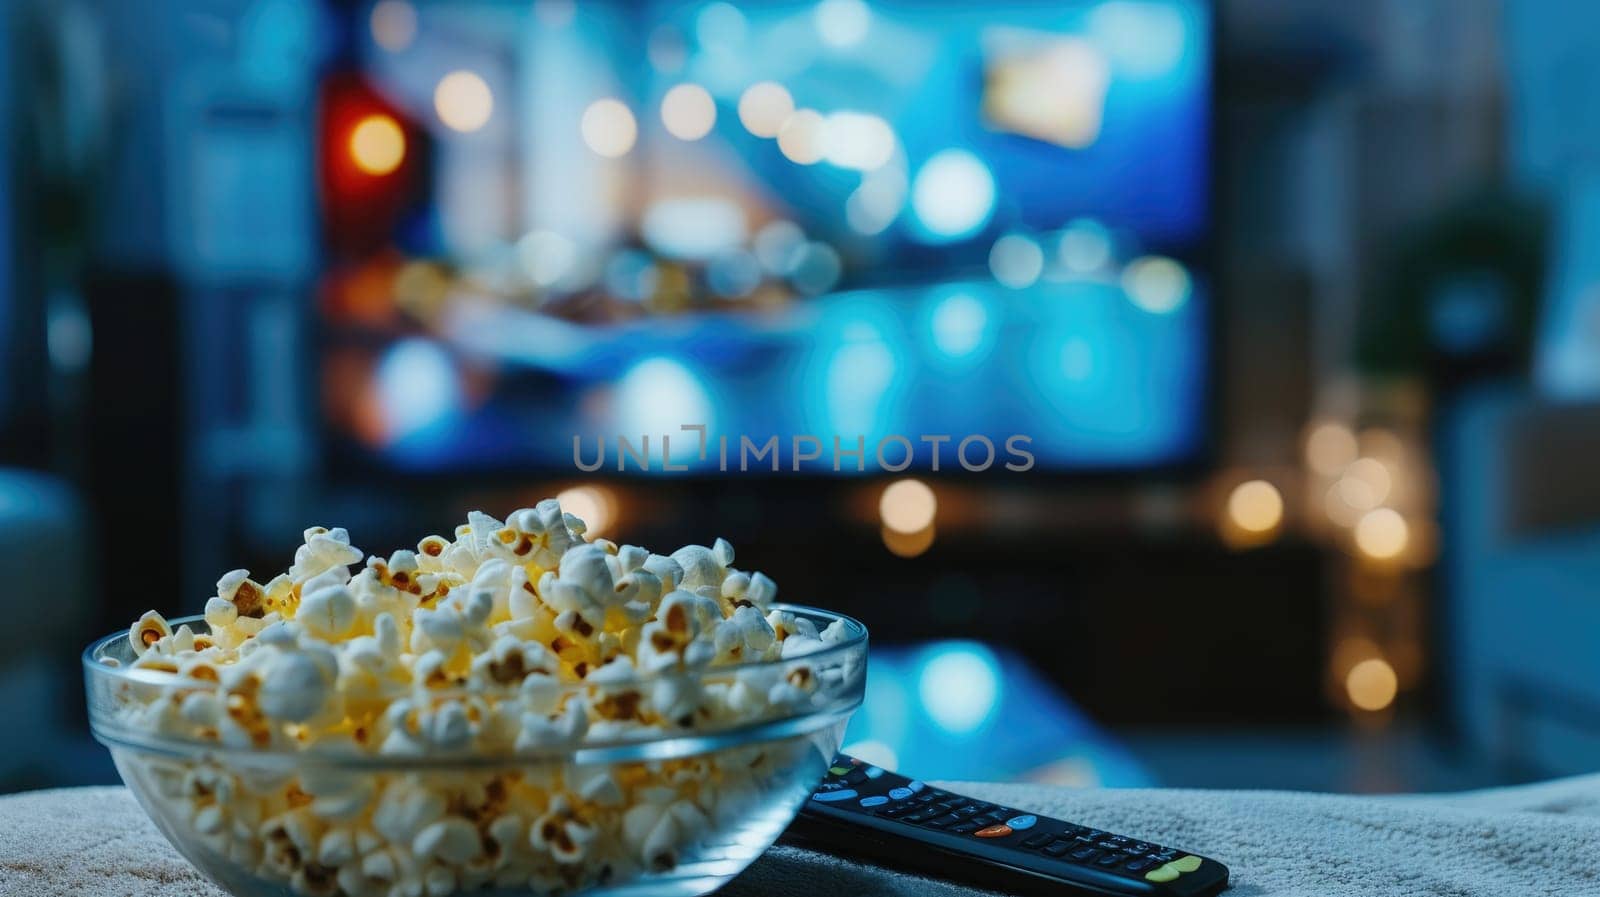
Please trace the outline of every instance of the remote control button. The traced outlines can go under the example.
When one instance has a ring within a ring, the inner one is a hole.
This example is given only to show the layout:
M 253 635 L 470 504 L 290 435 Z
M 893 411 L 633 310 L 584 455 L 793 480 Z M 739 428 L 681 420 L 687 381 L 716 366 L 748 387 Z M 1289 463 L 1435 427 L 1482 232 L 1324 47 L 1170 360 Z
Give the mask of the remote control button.
M 1124 846 L 1110 839 L 1107 839 L 1096 842 L 1095 846 L 1106 850 L 1120 850 Z
M 891 790 L 887 795 L 893 800 L 902 800 L 911 796 L 913 792 L 906 788 L 902 787 L 898 787 Z
M 931 794 L 923 793 L 915 796 L 915 800 L 919 803 L 928 804 L 936 803 L 937 798 Z
M 1181 873 L 1177 869 L 1173 868 L 1172 864 L 1168 863 L 1151 870 L 1144 875 L 1145 879 L 1152 882 L 1159 883 L 1169 882 L 1177 879 Z
M 1101 851 L 1092 847 L 1090 848 L 1085 848 L 1075 851 L 1070 854 L 1073 859 L 1085 862 L 1093 860 L 1101 855 Z
M 1195 871 L 1199 869 L 1202 863 L 1201 857 L 1191 856 L 1185 856 L 1173 861 L 1168 864 L 1181 873 L 1187 873 Z
M 925 783 L 917 780 L 912 780 L 906 787 L 913 793 L 919 792 L 925 789 L 926 787 Z
M 1002 820 L 990 813 L 971 818 L 971 821 L 977 824 L 981 827 L 995 826 L 1001 824 Z
M 968 834 L 977 831 L 979 826 L 969 821 L 953 826 L 949 831 L 959 834 Z
M 1054 840 L 1054 835 L 1047 832 L 1033 835 L 1022 842 L 1022 846 L 1026 848 L 1035 849 L 1045 846 Z
M 860 805 L 863 807 L 871 807 L 880 806 L 888 803 L 888 798 L 881 795 L 876 795 L 860 799 Z
M 959 815 L 965 817 L 971 817 L 979 815 L 983 810 L 977 805 L 968 804 L 960 807 L 954 811 Z
M 1061 841 L 1057 841 L 1044 848 L 1042 852 L 1047 855 L 1053 857 L 1060 857 L 1067 853 L 1072 846 L 1071 842 Z
M 829 773 L 840 776 L 847 774 L 850 770 L 848 767 L 836 765 L 829 768 Z
M 870 766 L 864 771 L 868 779 L 876 779 L 882 776 L 885 771 L 878 767 Z
M 1149 857 L 1141 857 L 1135 858 L 1126 864 L 1125 869 L 1131 872 L 1141 872 L 1155 864 L 1155 860 Z
M 901 817 L 903 821 L 912 824 L 920 824 L 928 821 L 934 818 L 937 818 L 938 814 L 925 811 L 915 812 Z
M 924 825 L 929 828 L 941 829 L 960 822 L 959 818 L 952 815 L 944 815 L 927 821 Z
M 851 799 L 857 796 L 857 792 L 852 789 L 842 789 L 814 793 L 813 799 L 820 802 L 837 802 Z
M 1014 830 L 1020 831 L 1032 828 L 1037 822 L 1037 817 L 1034 815 L 1021 815 L 1009 819 L 1006 824 Z
M 982 838 L 990 838 L 1003 837 L 1012 834 L 1012 829 L 1005 825 L 1001 824 L 992 824 L 975 831 L 975 836 Z

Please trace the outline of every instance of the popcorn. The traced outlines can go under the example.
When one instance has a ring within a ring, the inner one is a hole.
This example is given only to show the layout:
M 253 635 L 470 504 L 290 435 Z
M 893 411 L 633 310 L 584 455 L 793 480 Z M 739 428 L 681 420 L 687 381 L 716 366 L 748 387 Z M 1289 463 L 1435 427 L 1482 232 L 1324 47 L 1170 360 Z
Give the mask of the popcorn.
M 152 610 L 147 612 L 129 629 L 129 641 L 136 655 L 141 655 L 171 634 L 170 626 L 160 614 Z
M 410 548 L 364 558 L 343 528 L 309 527 L 287 571 L 260 584 L 243 568 L 223 574 L 204 608 L 205 631 L 172 627 L 153 610 L 129 628 L 132 666 L 174 675 L 172 690 L 123 694 L 129 724 L 154 733 L 244 751 L 304 752 L 306 763 L 228 766 L 228 753 L 136 762 L 161 765 L 156 806 L 194 834 L 198 844 L 279 888 L 327 897 L 422 897 L 487 887 L 568 892 L 683 863 L 722 826 L 814 760 L 815 749 L 803 735 L 691 758 L 580 765 L 560 758 L 574 749 L 714 726 L 739 726 L 818 706 L 819 678 L 806 656 L 850 638 L 842 621 L 819 632 L 811 621 L 772 607 L 777 588 L 764 574 L 734 570 L 734 548 L 723 539 L 662 554 L 587 536 L 586 524 L 549 499 L 500 519 L 474 510 L 452 536 L 429 535 Z M 470 767 L 342 766 L 350 758 L 458 756 L 475 758 Z M 507 756 L 505 768 L 476 760 Z

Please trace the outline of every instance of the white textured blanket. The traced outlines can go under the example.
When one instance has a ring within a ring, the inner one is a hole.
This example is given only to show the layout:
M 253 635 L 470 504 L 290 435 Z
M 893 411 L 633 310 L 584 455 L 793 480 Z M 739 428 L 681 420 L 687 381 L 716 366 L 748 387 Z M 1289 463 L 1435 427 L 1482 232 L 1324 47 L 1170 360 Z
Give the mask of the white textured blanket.
M 1054 789 L 1020 785 L 958 784 L 947 786 L 960 792 L 1194 850 L 1217 858 L 1232 867 L 1235 897 L 1384 897 L 1388 895 L 1600 895 L 1600 775 L 1524 787 L 1453 795 L 1371 798 L 1272 792 Z M 0 895 L 24 897 L 220 897 L 164 841 L 122 788 L 87 788 L 36 792 L 0 798 Z M 721 893 L 727 897 L 758 895 L 971 895 L 970 889 L 879 870 L 781 846 L 775 848 Z

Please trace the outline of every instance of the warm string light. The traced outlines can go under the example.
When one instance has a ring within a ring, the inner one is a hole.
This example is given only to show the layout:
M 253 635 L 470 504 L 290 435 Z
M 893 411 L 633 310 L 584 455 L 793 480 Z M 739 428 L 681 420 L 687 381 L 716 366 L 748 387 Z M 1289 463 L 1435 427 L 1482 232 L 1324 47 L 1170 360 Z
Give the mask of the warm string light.
M 920 480 L 908 478 L 895 481 L 885 488 L 880 497 L 878 510 L 882 525 L 882 538 L 889 551 L 901 557 L 915 557 L 927 551 L 934 542 L 938 502 L 933 490 Z
M 1283 519 L 1284 505 L 1281 493 L 1272 483 L 1257 479 L 1244 482 L 1235 487 L 1229 495 L 1227 503 L 1228 515 L 1233 524 L 1245 532 L 1259 534 L 1271 532 L 1279 526 Z
M 1346 692 L 1352 704 L 1359 709 L 1371 712 L 1383 710 L 1392 704 L 1398 694 L 1398 679 L 1392 666 L 1385 659 L 1373 657 L 1357 662 L 1347 673 L 1345 679 Z
M 379 113 L 366 116 L 357 123 L 350 133 L 348 145 L 351 158 L 359 169 L 368 175 L 381 176 L 395 171 L 403 161 L 406 150 L 405 136 L 399 124 L 389 115 Z
M 556 497 L 564 512 L 572 514 L 584 520 L 587 527 L 585 535 L 589 538 L 607 535 L 615 522 L 617 503 L 615 495 L 609 488 L 598 485 L 575 485 L 559 492 Z

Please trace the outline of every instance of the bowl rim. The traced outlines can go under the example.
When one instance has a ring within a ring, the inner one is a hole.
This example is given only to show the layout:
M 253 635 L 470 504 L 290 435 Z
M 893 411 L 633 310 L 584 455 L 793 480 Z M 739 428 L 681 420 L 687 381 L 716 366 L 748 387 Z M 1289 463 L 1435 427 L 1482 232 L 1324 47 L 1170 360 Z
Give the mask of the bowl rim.
M 863 662 L 854 699 L 845 705 L 803 709 L 776 717 L 710 730 L 643 729 L 643 735 L 624 735 L 610 739 L 588 739 L 496 754 L 469 751 L 392 754 L 244 747 L 126 727 L 101 718 L 91 694 L 89 712 L 90 732 L 105 745 L 176 756 L 203 755 L 310 765 L 402 770 L 423 767 L 497 766 L 526 761 L 558 760 L 580 763 L 667 759 L 721 748 L 808 733 L 832 721 L 848 717 L 863 702 L 865 679 Z M 648 686 L 667 680 L 718 678 L 767 669 L 781 671 L 800 663 L 824 663 L 859 652 L 865 661 L 869 634 L 867 626 L 846 614 L 805 605 L 774 602 L 769 609 L 845 622 L 849 635 L 845 640 L 796 657 L 709 666 L 694 671 L 672 670 L 603 683 L 583 681 L 561 683 L 561 694 Z M 218 688 L 217 682 L 164 671 L 107 665 L 96 655 L 105 647 L 129 636 L 124 630 L 95 639 L 80 654 L 87 686 L 92 689 L 95 681 L 173 688 Z M 521 694 L 518 685 L 499 688 L 430 688 L 429 695 L 437 698 L 494 696 L 515 698 Z M 203 614 L 168 620 L 172 627 L 195 623 L 205 625 Z

